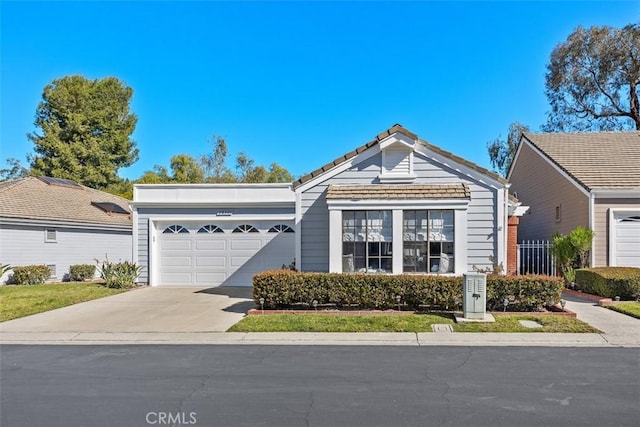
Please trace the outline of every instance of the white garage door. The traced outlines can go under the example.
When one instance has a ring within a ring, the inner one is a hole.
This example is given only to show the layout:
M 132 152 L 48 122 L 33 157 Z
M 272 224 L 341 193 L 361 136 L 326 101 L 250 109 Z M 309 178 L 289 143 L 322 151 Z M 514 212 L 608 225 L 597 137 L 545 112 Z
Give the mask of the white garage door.
M 640 267 L 640 215 L 618 215 L 615 219 L 615 265 L 619 266 Z
M 158 223 L 159 241 L 159 252 L 158 261 L 159 285 L 178 286 L 252 286 L 252 275 L 267 270 L 281 268 L 283 264 L 288 265 L 293 261 L 295 249 L 293 227 L 292 223 L 254 222 L 243 223 L 204 224 L 200 223 Z

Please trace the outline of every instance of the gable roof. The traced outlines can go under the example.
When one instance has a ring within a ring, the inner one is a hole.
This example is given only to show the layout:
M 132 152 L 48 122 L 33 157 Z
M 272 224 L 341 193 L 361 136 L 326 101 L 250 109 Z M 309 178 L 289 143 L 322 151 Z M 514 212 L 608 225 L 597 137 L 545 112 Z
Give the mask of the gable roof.
M 376 138 L 344 155 L 339 157 L 310 173 L 303 176 L 292 184 L 294 189 L 316 177 L 340 165 L 361 153 L 377 145 L 386 138 L 396 133 L 399 133 L 409 137 L 428 149 L 442 156 L 492 178 L 497 181 L 506 184 L 507 182 L 504 178 L 493 172 L 474 163 L 453 154 L 421 139 L 415 134 L 406 129 L 399 124 L 395 124 L 390 128 L 376 136 Z
M 422 185 L 420 184 L 398 185 L 379 185 L 375 184 L 361 185 L 335 185 L 333 184 L 328 187 L 326 199 L 376 199 L 380 200 L 387 199 L 449 199 L 453 198 L 457 199 L 461 198 L 466 199 L 470 199 L 470 190 L 467 184 Z
M 541 153 L 588 191 L 595 189 L 640 189 L 640 131 L 631 132 L 600 132 L 578 133 L 524 133 L 523 137 Z
M 120 197 L 71 182 L 59 182 L 33 177 L 28 177 L 21 179 L 0 183 L 0 217 L 7 218 L 72 222 L 106 225 L 131 226 L 132 222 L 129 206 L 129 200 Z M 126 214 L 109 212 L 95 205 L 100 203 L 115 204 L 127 212 Z

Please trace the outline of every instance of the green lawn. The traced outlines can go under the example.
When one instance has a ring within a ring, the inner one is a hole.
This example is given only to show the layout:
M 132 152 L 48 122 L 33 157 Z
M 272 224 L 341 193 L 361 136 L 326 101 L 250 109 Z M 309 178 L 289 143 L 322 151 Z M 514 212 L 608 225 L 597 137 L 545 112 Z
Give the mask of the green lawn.
M 110 289 L 96 283 L 69 283 L 57 283 L 38 285 L 8 285 L 0 286 L 0 322 L 22 317 L 78 303 L 124 292 L 126 289 Z
M 501 315 L 495 315 L 496 322 L 484 324 L 456 324 L 450 314 L 377 315 L 306 315 L 282 314 L 280 315 L 254 315 L 248 316 L 230 328 L 228 332 L 432 332 L 431 324 L 451 324 L 456 332 L 600 332 L 585 323 L 572 318 L 561 316 Z M 525 328 L 517 322 L 521 320 L 535 320 L 542 324 L 544 328 L 532 329 Z
M 630 301 L 626 302 L 621 302 L 606 306 L 606 307 L 610 309 L 633 317 L 640 318 L 640 302 Z

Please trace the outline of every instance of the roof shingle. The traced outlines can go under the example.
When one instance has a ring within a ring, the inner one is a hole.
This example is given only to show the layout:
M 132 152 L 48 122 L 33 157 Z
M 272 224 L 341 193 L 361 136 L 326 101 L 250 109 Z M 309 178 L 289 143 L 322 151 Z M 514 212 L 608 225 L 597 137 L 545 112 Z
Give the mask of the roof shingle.
M 131 214 L 109 213 L 91 203 L 114 203 L 130 213 L 129 200 L 108 193 L 82 186 L 74 187 L 48 184 L 42 180 L 34 177 L 28 177 L 22 179 L 0 183 L 0 217 L 76 222 L 94 224 L 132 226 Z
M 399 124 L 395 124 L 390 128 L 383 132 L 377 135 L 375 139 L 336 159 L 315 170 L 312 172 L 303 176 L 292 184 L 295 188 L 354 157 L 364 151 L 378 144 L 378 143 L 394 133 L 400 133 L 405 135 L 423 145 L 432 151 L 437 153 L 442 156 L 470 168 L 502 183 L 506 183 L 505 179 L 495 173 L 488 170 L 460 157 L 420 139 L 417 135 L 404 128 Z
M 528 141 L 587 190 L 598 189 L 640 189 L 640 131 L 630 132 L 600 132 L 578 133 L 528 133 L 522 134 Z
M 381 185 L 377 184 L 355 185 L 337 185 L 333 184 L 328 187 L 326 199 L 374 199 L 378 200 L 391 199 L 470 199 L 470 190 L 467 184 L 449 184 L 435 185 L 407 184 L 401 185 L 391 184 Z

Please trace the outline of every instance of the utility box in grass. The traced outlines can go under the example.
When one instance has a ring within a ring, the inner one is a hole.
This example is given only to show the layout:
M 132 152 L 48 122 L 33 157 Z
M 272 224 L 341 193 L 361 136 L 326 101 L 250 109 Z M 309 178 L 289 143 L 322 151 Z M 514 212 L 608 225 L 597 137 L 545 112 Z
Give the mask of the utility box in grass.
M 486 312 L 486 293 L 487 283 L 486 274 L 480 273 L 472 273 L 470 272 L 463 275 L 463 317 L 466 319 L 484 319 Z

